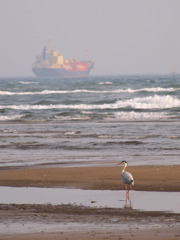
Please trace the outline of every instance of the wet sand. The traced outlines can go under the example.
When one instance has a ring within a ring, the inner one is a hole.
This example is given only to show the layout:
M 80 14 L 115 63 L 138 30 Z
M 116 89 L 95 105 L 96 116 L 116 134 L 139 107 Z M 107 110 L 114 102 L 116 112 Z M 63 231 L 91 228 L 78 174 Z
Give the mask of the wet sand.
M 86 232 L 72 233 L 68 233 L 66 234 L 62 233 L 56 234 L 58 233 L 35 234 L 24 235 L 18 235 L 14 238 L 10 238 L 7 236 L 2 236 L 4 237 L 0 239 L 7 240 L 15 239 L 22 240 L 74 240 L 132 240 L 162 240 L 179 240 L 180 238 L 179 234 L 173 234 L 174 229 L 173 231 L 172 229 L 172 236 L 170 236 L 169 230 L 165 229 L 158 229 L 157 231 L 156 229 L 152 235 L 152 232 L 148 230 L 141 231 L 141 233 L 136 231 L 132 231 L 129 233 L 125 232 L 127 231 L 122 231 L 118 233 L 116 232 L 111 231 L 105 232 L 98 231 L 94 232 L 95 231 Z
M 20 205 L 10 204 L 12 205 L 0 204 L 0 225 L 5 226 L 10 230 L 6 234 L 0 233 L 0 239 L 19 239 L 30 240 L 35 239 L 44 240 L 48 239 L 75 240 L 101 240 L 105 239 L 109 240 L 146 239 L 160 239 L 171 240 L 180 239 L 180 214 L 165 213 L 159 212 L 143 212 L 130 209 L 108 209 L 90 208 L 82 206 L 64 205 L 55 206 L 51 205 L 30 205 L 26 204 Z M 120 179 L 121 167 L 100 167 L 78 168 L 50 168 L 46 167 L 42 168 L 8 169 L 0 171 L 0 186 L 24 186 L 47 187 L 64 187 L 88 189 L 107 189 L 112 190 L 125 189 Z M 180 191 L 180 166 L 170 166 L 166 167 L 154 166 L 137 166 L 126 169 L 134 175 L 135 183 L 134 190 L 149 191 Z M 40 231 L 33 231 L 28 233 L 15 231 L 16 235 L 10 231 L 12 225 L 19 223 L 22 229 L 29 223 L 36 223 L 40 227 L 43 223 L 46 227 Z M 57 225 L 57 230 L 53 231 L 49 230 L 50 225 L 54 226 Z M 73 223 L 78 225 L 73 227 Z
M 1 235 L 0 238 L 2 240 L 56 240 L 153 240 L 178 240 L 180 239 L 180 235 L 177 228 L 174 228 L 170 230 L 165 228 L 163 229 L 145 230 L 139 231 L 135 230 L 129 231 L 121 231 L 115 230 L 117 231 L 112 230 L 106 231 L 97 231 L 92 230 L 88 231 L 81 231 L 77 232 L 77 231 L 73 232 L 69 231 L 68 233 L 64 232 L 56 233 L 47 233 L 25 234 L 18 234 L 13 236 L 13 237 L 9 235 Z
M 11 204 L 10 205 L 2 204 L 0 206 L 0 214 L 1 212 L 0 223 L 6 224 L 8 230 L 11 231 L 12 225 L 15 224 L 17 225 L 15 232 L 17 234 L 0 234 L 0 239 L 37 239 L 41 240 L 46 239 L 83 240 L 107 239 L 111 240 L 128 239 L 168 239 L 166 240 L 175 239 L 180 239 L 180 231 L 179 227 L 180 223 L 180 214 L 167 213 L 161 212 L 146 212 L 136 211 L 129 209 L 99 208 L 93 208 L 81 206 L 67 205 L 60 205 L 56 206 L 50 205 L 25 204 L 21 205 Z M 23 233 L 23 229 L 27 230 L 31 229 L 31 224 L 37 224 L 37 227 L 32 229 L 38 233 L 28 232 L 30 233 Z M 17 233 L 19 230 L 21 234 Z

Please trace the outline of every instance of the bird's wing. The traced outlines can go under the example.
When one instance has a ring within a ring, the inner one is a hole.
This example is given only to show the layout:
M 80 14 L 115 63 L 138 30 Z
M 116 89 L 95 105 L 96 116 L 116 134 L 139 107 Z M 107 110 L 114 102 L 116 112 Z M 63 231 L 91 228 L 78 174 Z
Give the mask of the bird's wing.
M 124 173 L 123 171 L 121 178 L 124 184 L 129 184 L 130 186 L 130 184 L 134 185 L 134 180 L 132 175 L 131 174 L 131 173 L 125 171 Z

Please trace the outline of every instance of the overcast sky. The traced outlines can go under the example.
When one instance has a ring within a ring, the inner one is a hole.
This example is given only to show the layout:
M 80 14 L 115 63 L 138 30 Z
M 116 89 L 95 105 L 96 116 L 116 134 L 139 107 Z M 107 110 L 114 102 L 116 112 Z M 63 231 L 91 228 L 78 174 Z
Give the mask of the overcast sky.
M 64 58 L 73 57 L 75 53 L 78 59 L 84 58 L 84 52 L 87 48 L 89 58 L 95 60 L 95 65 L 92 74 L 109 74 L 128 74 L 169 73 L 175 71 L 180 74 L 180 0 L 0 0 L 0 76 L 33 76 L 31 68 L 36 56 L 41 53 L 42 49 L 47 43 L 49 37 L 52 41 L 52 48 L 56 48 L 64 54 Z

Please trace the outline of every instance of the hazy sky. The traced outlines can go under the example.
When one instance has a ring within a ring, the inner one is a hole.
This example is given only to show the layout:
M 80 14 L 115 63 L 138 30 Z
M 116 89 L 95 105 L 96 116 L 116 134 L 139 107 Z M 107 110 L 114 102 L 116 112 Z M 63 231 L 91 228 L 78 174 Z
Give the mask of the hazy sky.
M 91 74 L 135 74 L 158 73 L 167 73 L 175 71 L 180 74 L 180 0 L 0 0 L 0 76 L 29 76 L 33 75 L 31 68 L 36 56 L 40 54 L 43 48 L 46 44 L 49 37 L 52 41 L 52 48 L 56 48 L 64 54 L 64 58 L 73 57 L 75 53 L 78 59 L 84 58 L 84 50 L 87 49 L 89 58 L 95 60 L 95 66 Z

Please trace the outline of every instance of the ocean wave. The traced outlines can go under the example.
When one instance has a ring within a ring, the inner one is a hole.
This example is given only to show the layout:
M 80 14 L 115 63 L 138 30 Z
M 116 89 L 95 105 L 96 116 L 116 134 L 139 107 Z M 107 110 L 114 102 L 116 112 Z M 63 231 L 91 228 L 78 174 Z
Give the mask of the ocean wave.
M 134 89 L 130 88 L 126 89 L 106 90 L 100 90 L 102 91 L 96 90 L 81 89 L 69 90 L 45 90 L 38 92 L 18 92 L 4 91 L 0 91 L 0 95 L 9 95 L 7 96 L 16 95 L 40 95 L 59 94 L 80 93 L 97 94 L 101 94 L 122 93 L 126 93 L 145 92 L 170 92 L 179 91 L 180 89 L 180 88 L 164 88 L 158 87 L 156 88 L 148 88 Z
M 145 144 L 141 141 L 133 140 L 131 141 L 110 141 L 105 143 L 105 145 L 136 145 Z
M 32 84 L 37 84 L 37 82 L 31 82 L 21 81 L 18 83 L 27 85 Z
M 114 83 L 107 81 L 105 82 L 99 82 L 98 85 L 110 85 Z
M 124 107 L 128 107 L 136 109 L 167 109 L 171 108 L 180 107 L 180 100 L 177 98 L 173 97 L 169 95 L 162 96 L 154 95 L 155 96 L 151 96 L 142 98 L 136 98 L 123 101 L 117 101 L 117 103 L 116 103 L 120 108 Z
M 167 119 L 168 117 L 167 113 L 163 112 L 153 113 L 155 112 L 136 112 L 133 111 L 129 112 L 117 112 L 114 114 L 116 119 L 126 121 L 126 120 L 129 121 L 140 120 L 138 121 L 147 120 L 156 120 Z
M 114 103 L 94 104 L 73 104 L 75 105 L 69 104 L 60 104 L 54 105 L 56 104 L 44 105 L 27 105 L 29 104 L 23 105 L 0 105 L 0 109 L 2 110 L 6 109 L 23 110 L 36 110 L 57 109 L 72 109 L 83 110 L 110 109 L 133 108 L 131 109 L 168 109 L 173 108 L 180 107 L 180 100 L 177 98 L 173 97 L 169 95 L 163 96 L 154 95 L 154 96 L 147 97 L 141 98 L 136 98 L 125 100 L 119 100 Z
M 0 121 L 7 121 L 18 120 L 24 117 L 24 115 L 14 115 L 12 116 L 0 116 Z
M 67 121 L 74 120 L 84 120 L 82 121 L 86 120 L 90 120 L 91 118 L 92 117 L 88 117 L 83 115 L 75 115 L 73 116 L 56 116 L 54 117 L 56 121 L 57 120 Z

